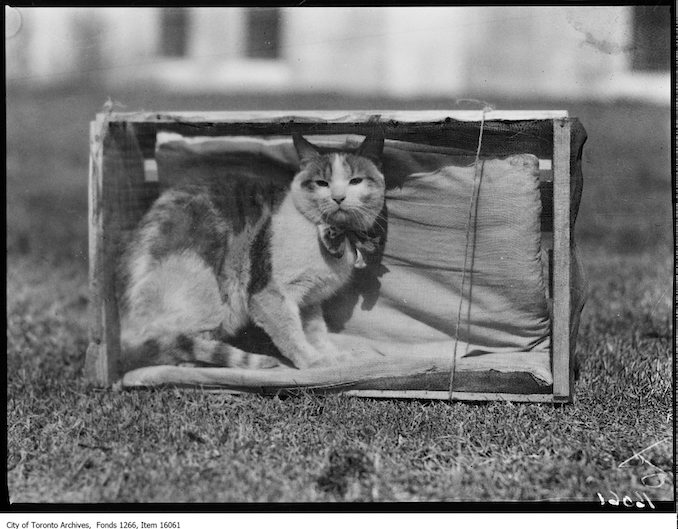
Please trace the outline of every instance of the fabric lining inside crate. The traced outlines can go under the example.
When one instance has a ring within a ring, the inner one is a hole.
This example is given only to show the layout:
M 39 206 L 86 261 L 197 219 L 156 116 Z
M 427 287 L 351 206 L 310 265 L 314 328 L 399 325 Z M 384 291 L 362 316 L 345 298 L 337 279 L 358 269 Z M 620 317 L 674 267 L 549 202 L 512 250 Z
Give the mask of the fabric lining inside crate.
M 351 286 L 323 306 L 327 321 L 337 344 L 356 353 L 350 365 L 301 371 L 284 368 L 256 372 L 224 368 L 149 367 L 125 374 L 123 385 L 131 386 L 165 382 L 203 384 L 234 388 L 356 385 L 368 380 L 392 379 L 419 377 L 420 389 L 447 390 L 455 340 L 458 335 L 456 372 L 528 372 L 537 386 L 546 387 L 552 383 L 550 364 L 550 325 L 542 267 L 540 217 L 539 162 L 535 156 L 525 154 L 483 159 L 475 226 L 471 230 L 473 242 L 463 293 L 461 287 L 468 214 L 474 174 L 473 155 L 462 150 L 409 142 L 386 140 L 383 169 L 387 182 L 388 233 L 382 259 L 355 273 Z M 243 137 L 193 138 L 159 132 L 156 157 L 160 189 L 223 171 L 224 164 L 234 159 L 253 160 L 271 171 L 261 178 L 291 178 L 298 162 L 290 137 Z M 362 136 L 311 136 L 306 137 L 320 146 L 358 146 Z M 457 317 L 460 301 L 462 318 L 457 332 Z

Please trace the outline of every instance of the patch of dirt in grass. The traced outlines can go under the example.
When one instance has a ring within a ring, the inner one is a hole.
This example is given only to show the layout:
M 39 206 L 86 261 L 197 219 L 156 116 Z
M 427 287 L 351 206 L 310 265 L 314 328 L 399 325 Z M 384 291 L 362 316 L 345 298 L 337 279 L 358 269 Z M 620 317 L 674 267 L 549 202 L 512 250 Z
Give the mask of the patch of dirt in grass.
M 374 500 L 375 472 L 375 466 L 371 457 L 358 447 L 349 449 L 334 449 L 330 452 L 327 464 L 321 475 L 316 480 L 319 490 L 336 498 L 343 501 L 349 501 Z

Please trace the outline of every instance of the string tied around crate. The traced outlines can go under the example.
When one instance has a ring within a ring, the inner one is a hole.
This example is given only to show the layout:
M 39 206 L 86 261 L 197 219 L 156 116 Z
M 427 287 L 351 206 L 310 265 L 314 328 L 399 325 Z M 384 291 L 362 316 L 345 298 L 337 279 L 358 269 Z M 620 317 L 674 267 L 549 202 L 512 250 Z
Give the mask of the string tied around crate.
M 451 401 L 453 396 L 457 354 L 459 341 L 459 335 L 464 297 L 464 288 L 466 280 L 467 268 L 472 281 L 472 270 L 475 251 L 475 227 L 477 218 L 478 198 L 482 176 L 483 164 L 480 159 L 485 121 L 487 112 L 495 109 L 486 103 L 481 112 L 481 117 L 477 147 L 473 165 L 474 171 L 472 190 L 470 197 L 465 234 L 465 246 L 460 289 L 460 295 L 455 327 L 454 340 L 449 386 L 449 395 Z M 468 302 L 466 347 L 468 350 L 468 339 L 470 332 L 470 315 L 472 286 L 470 284 Z M 469 267 L 469 253 L 471 254 Z M 471 233 L 473 226 L 473 235 Z

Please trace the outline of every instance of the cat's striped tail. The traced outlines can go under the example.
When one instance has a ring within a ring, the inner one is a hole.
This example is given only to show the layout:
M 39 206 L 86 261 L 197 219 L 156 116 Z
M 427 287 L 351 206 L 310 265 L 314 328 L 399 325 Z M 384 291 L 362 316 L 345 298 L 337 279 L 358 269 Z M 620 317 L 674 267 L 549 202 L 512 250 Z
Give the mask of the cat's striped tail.
M 207 332 L 190 336 L 184 334 L 180 334 L 174 337 L 149 339 L 136 347 L 132 347 L 123 345 L 123 367 L 124 371 L 150 365 L 179 365 L 184 364 L 218 367 L 227 367 L 247 369 L 267 369 L 282 365 L 280 361 L 272 356 L 247 352 L 225 342 L 211 338 Z

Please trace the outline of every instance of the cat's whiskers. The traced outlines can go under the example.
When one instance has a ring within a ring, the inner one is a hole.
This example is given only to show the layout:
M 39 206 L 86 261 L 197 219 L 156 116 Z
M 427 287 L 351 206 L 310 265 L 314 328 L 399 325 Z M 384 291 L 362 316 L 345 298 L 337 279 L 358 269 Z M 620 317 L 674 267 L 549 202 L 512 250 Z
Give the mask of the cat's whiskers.
M 359 218 L 361 225 L 361 231 L 365 231 L 369 229 L 373 224 L 373 216 L 370 212 L 362 210 L 357 210 L 356 213 L 359 214 Z
M 363 205 L 357 205 L 352 208 L 351 212 L 356 214 L 351 216 L 355 219 L 360 231 L 367 231 L 379 220 L 386 221 L 386 217 L 380 212 L 375 215 L 373 208 Z

